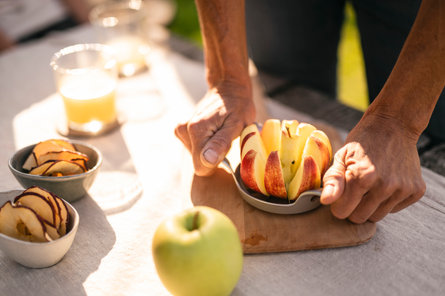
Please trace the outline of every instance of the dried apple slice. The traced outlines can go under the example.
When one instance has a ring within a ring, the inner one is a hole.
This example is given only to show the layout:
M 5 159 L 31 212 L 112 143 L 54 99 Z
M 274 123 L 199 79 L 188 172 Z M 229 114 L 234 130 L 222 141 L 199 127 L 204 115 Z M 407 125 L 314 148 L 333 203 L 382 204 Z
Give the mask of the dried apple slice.
M 47 176 L 67 176 L 72 175 L 79 174 L 84 172 L 82 166 L 77 163 L 72 161 L 59 160 L 55 161 L 54 161 L 52 165 L 48 167 L 46 171 L 44 171 L 42 175 Z
M 43 175 L 46 170 L 55 163 L 53 162 L 55 161 L 49 161 L 47 162 L 42 164 L 32 169 L 29 173 L 29 174 L 36 175 Z
M 54 161 L 61 160 L 70 161 L 83 159 L 84 161 L 88 161 L 88 156 L 80 152 L 74 151 L 64 150 L 62 151 L 51 151 L 41 155 L 37 158 L 37 164 L 39 165 L 46 162 L 50 160 Z M 84 162 L 82 162 L 82 165 L 84 165 Z
M 56 199 L 56 198 L 53 194 L 46 190 L 40 187 L 36 186 L 32 186 L 27 189 L 23 192 L 23 194 L 28 193 L 35 193 L 44 197 L 51 203 L 54 209 L 54 215 L 55 219 L 54 221 L 54 225 L 56 229 L 59 229 L 61 224 L 61 211 L 60 206 Z
M 22 164 L 22 168 L 28 171 L 29 171 L 38 166 L 37 163 L 34 152 L 31 152 L 28 157 L 25 161 L 23 165 Z
M 55 195 L 54 194 L 55 199 L 57 202 L 59 206 L 60 210 L 60 215 L 61 221 L 60 226 L 58 230 L 59 234 L 62 236 L 66 234 L 67 229 L 70 217 L 69 214 L 68 209 L 64 201 L 59 197 Z
M 46 198 L 39 194 L 32 192 L 27 193 L 23 193 L 18 196 L 14 199 L 14 204 L 28 207 L 34 210 L 45 222 L 54 226 L 56 218 L 55 219 L 56 214 L 55 210 L 53 206 Z
M 25 206 L 13 206 L 11 202 L 7 201 L 0 209 L 0 232 L 11 237 L 22 240 L 36 242 L 46 242 L 52 240 L 46 231 L 46 228 L 42 219 L 37 215 L 35 211 Z

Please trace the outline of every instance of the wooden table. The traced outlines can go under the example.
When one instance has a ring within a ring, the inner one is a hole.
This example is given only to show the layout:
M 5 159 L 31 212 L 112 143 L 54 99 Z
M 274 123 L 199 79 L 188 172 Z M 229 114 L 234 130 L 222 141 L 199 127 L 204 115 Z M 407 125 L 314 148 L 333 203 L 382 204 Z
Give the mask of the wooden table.
M 72 204 L 82 216 L 77 236 L 71 249 L 60 263 L 48 269 L 27 269 L 8 259 L 0 251 L 0 295 L 169 295 L 157 276 L 151 255 L 151 240 L 157 225 L 164 219 L 193 204 L 190 197 L 194 175 L 190 156 L 173 134 L 176 124 L 189 118 L 196 103 L 206 91 L 203 64 L 185 58 L 159 43 L 151 55 L 152 63 L 151 71 L 119 82 L 119 107 L 126 120 L 119 130 L 105 136 L 82 140 L 99 148 L 104 156 L 104 163 L 89 195 Z M 353 247 L 308 251 L 250 255 L 245 255 L 243 273 L 232 295 L 442 295 L 445 290 L 445 206 L 443 199 L 445 188 L 445 178 L 426 170 L 422 170 L 428 189 L 423 199 L 401 213 L 390 215 L 379 223 L 376 234 L 368 243 Z M 52 74 L 48 65 L 51 55 L 63 46 L 93 40 L 91 29 L 87 25 L 64 35 L 52 36 L 36 43 L 20 47 L 0 56 L 0 164 L 0 192 L 20 188 L 6 166 L 9 157 L 19 148 L 52 137 L 59 137 L 55 127 L 60 122 L 61 104 L 56 94 Z M 304 121 L 312 119 L 266 99 L 263 108 L 272 117 L 282 118 L 297 117 Z

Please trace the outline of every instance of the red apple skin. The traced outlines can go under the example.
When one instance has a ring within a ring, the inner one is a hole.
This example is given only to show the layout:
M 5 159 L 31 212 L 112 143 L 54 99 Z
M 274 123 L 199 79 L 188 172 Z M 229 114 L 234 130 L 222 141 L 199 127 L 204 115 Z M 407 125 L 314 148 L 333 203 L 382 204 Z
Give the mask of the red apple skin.
M 251 150 L 246 153 L 246 154 L 242 160 L 240 170 L 241 179 L 247 187 L 257 192 L 261 192 L 261 191 L 258 186 L 254 176 L 255 176 L 254 169 L 255 159 L 257 155 L 257 151 Z
M 256 132 L 252 132 L 248 134 L 243 138 L 241 145 L 241 147 L 240 151 L 243 151 L 244 146 L 248 139 L 254 135 L 256 134 Z
M 320 186 L 320 174 L 318 166 L 315 160 L 312 156 L 305 156 L 303 160 L 304 162 L 304 172 L 306 172 L 305 177 L 304 177 L 297 195 L 297 197 L 303 192 L 307 190 L 310 190 L 314 188 L 319 188 Z
M 320 172 L 322 177 L 330 165 L 331 160 L 330 157 L 330 153 L 329 149 L 324 142 L 323 142 L 318 138 L 314 137 L 315 142 L 317 145 L 321 153 L 320 154 L 322 158 L 321 163 Z
M 282 171 L 281 166 L 281 162 L 279 156 L 278 151 L 272 151 L 269 156 L 266 162 L 264 180 L 266 191 L 271 195 L 281 198 L 287 198 L 287 194 L 286 190 Z

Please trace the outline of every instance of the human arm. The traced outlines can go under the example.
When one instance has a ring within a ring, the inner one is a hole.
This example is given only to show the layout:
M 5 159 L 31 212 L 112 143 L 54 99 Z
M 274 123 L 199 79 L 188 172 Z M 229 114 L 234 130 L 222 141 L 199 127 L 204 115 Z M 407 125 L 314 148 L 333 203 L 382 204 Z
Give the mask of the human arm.
M 252 90 L 248 67 L 248 56 L 246 43 L 245 22 L 244 1 L 230 0 L 196 0 L 203 39 L 207 81 L 209 89 L 202 101 L 198 104 L 196 112 L 188 122 L 178 125 L 175 131 L 177 136 L 191 152 L 196 175 L 209 175 L 223 158 L 230 148 L 232 140 L 240 134 L 243 127 L 253 121 L 255 117 L 255 110 L 252 95 Z
M 324 187 L 321 199 L 322 204 L 331 204 L 331 211 L 337 218 L 348 218 L 355 223 L 362 223 L 368 220 L 379 221 L 389 213 L 398 211 L 415 202 L 423 196 L 425 189 L 425 184 L 422 178 L 416 144 L 420 135 L 427 126 L 436 102 L 445 85 L 445 3 L 440 0 L 423 0 L 416 19 L 393 70 L 381 91 L 365 113 L 360 121 L 347 137 L 345 146 L 339 150 L 335 157 L 333 165 L 326 173 L 323 181 Z

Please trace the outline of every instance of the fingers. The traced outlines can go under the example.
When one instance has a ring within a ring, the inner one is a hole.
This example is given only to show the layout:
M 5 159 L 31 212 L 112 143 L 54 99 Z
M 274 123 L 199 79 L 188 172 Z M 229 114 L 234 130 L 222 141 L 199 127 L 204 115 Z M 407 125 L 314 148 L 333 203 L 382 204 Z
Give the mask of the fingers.
M 225 124 L 219 128 L 214 124 L 210 123 L 207 121 L 200 121 L 198 122 L 190 122 L 186 124 L 181 124 L 176 127 L 175 132 L 176 136 L 180 139 L 191 153 L 195 170 L 195 174 L 202 176 L 210 175 L 225 156 L 231 147 L 232 140 L 240 133 L 239 129 L 242 128 L 235 125 Z

